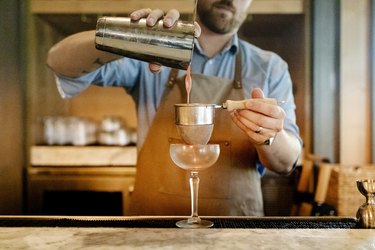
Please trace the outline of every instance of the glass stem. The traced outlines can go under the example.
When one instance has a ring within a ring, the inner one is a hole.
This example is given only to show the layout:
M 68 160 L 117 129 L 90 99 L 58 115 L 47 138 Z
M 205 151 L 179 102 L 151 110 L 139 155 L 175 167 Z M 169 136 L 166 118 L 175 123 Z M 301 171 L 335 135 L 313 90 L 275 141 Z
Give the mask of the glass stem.
M 190 173 L 189 184 L 190 182 L 191 201 L 191 218 L 188 219 L 188 223 L 192 223 L 197 224 L 195 223 L 200 223 L 200 219 L 198 215 L 198 200 L 199 180 L 198 172 L 193 171 Z

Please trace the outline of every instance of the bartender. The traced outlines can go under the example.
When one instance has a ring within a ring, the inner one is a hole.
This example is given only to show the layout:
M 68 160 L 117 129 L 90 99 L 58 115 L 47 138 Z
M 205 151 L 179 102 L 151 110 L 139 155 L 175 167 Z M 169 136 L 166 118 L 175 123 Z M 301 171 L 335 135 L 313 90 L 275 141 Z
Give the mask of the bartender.
M 202 182 L 199 192 L 199 209 L 201 215 L 260 216 L 264 214 L 261 187 L 261 178 L 267 168 L 283 175 L 292 172 L 301 151 L 301 142 L 295 116 L 295 106 L 290 75 L 287 64 L 276 54 L 259 48 L 240 39 L 236 33 L 245 19 L 252 0 L 199 0 L 197 4 L 197 28 L 194 52 L 191 65 L 192 89 L 190 95 L 191 102 L 220 104 L 226 100 L 239 100 L 248 99 L 245 109 L 229 112 L 217 109 L 214 128 L 210 143 L 219 143 L 221 150 L 220 157 L 214 166 L 200 173 Z M 135 187 L 132 194 L 129 213 L 133 215 L 188 215 L 190 210 L 190 195 L 188 185 L 188 173 L 174 165 L 169 156 L 169 144 L 181 141 L 178 135 L 174 119 L 174 103 L 186 103 L 186 90 L 184 93 L 184 70 L 176 70 L 156 64 L 151 64 L 101 51 L 95 50 L 95 31 L 86 31 L 69 36 L 52 47 L 48 54 L 47 64 L 56 74 L 57 86 L 63 98 L 70 98 L 85 90 L 90 85 L 123 87 L 136 103 L 138 122 L 138 157 Z M 129 16 L 135 21 L 147 17 L 147 26 L 153 26 L 161 18 L 165 27 L 171 27 L 179 18 L 179 12 L 173 9 L 165 13 L 161 10 L 142 9 L 134 12 Z M 253 100 L 266 97 L 283 102 L 278 105 Z

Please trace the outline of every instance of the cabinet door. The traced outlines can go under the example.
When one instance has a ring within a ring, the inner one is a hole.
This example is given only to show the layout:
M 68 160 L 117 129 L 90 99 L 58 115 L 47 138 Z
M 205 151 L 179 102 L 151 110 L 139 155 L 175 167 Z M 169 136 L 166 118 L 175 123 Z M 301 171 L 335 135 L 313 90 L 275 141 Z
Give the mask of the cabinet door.
M 134 176 L 93 176 L 53 175 L 29 174 L 28 191 L 28 209 L 27 213 L 31 215 L 106 215 L 127 215 L 130 199 L 130 194 L 134 184 Z

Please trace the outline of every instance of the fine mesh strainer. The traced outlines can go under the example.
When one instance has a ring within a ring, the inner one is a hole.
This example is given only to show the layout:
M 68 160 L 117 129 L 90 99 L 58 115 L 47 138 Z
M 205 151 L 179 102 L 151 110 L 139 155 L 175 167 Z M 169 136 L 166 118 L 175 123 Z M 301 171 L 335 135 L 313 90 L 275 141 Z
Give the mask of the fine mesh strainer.
M 217 105 L 213 104 L 204 104 L 195 103 L 191 104 L 175 104 L 175 119 L 178 132 L 180 136 L 185 142 L 185 143 L 193 145 L 198 144 L 204 145 L 208 143 L 212 133 L 214 125 L 214 121 L 215 109 Z
M 249 100 L 240 100 L 236 101 L 228 100 L 221 105 L 213 104 L 192 103 L 190 104 L 175 104 L 175 119 L 178 132 L 181 138 L 183 139 L 185 143 L 192 145 L 199 144 L 203 145 L 207 144 L 210 139 L 213 129 L 214 125 L 215 111 L 216 108 L 222 108 L 231 111 L 238 109 L 246 109 L 246 102 Z M 270 98 L 258 98 L 253 100 L 275 105 L 279 104 L 276 99 Z

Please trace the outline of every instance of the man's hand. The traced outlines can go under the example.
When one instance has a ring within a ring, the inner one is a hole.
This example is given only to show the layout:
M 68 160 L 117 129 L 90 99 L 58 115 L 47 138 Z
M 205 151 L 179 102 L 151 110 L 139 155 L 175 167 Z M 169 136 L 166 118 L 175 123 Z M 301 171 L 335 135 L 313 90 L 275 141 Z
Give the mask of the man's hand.
M 131 20 L 136 21 L 137 21 L 142 18 L 146 18 L 146 24 L 151 27 L 155 25 L 159 20 L 163 20 L 163 23 L 164 27 L 168 28 L 172 27 L 175 23 L 179 19 L 180 15 L 179 11 L 175 9 L 172 9 L 164 13 L 164 11 L 157 9 L 151 10 L 153 9 L 147 8 L 149 9 L 142 9 L 132 12 L 130 15 Z M 149 66 L 151 72 L 155 73 L 159 72 L 162 66 L 163 65 L 161 65 L 157 63 L 150 63 Z M 199 37 L 201 32 L 200 26 L 195 22 L 195 37 Z
M 237 126 L 247 134 L 252 142 L 256 144 L 263 144 L 267 140 L 275 137 L 277 133 L 283 130 L 283 124 L 285 117 L 285 113 L 283 109 L 277 105 L 272 104 L 260 101 L 265 97 L 261 89 L 257 88 L 251 92 L 252 98 L 246 102 L 246 109 L 239 110 L 235 110 L 231 113 L 231 117 Z

